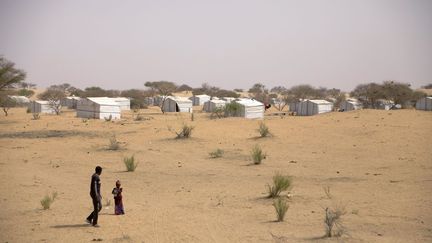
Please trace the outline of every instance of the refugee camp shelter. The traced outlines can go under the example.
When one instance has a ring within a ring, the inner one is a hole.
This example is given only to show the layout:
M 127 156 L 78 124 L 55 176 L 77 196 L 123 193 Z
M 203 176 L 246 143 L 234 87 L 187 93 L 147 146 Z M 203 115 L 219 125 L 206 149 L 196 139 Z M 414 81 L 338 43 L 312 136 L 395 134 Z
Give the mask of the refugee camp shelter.
M 163 108 L 164 112 L 184 112 L 191 113 L 193 112 L 192 105 L 193 102 L 189 99 L 185 97 L 176 97 L 170 96 L 168 97 L 167 97 L 163 105 Z
M 249 119 L 261 119 L 264 117 L 264 113 L 265 109 L 264 104 L 256 100 L 252 99 L 245 98 L 241 98 L 236 100 L 233 102 L 240 104 L 241 108 L 241 110 L 239 116 Z
M 51 106 L 48 101 L 36 100 L 37 101 L 32 101 L 29 105 L 29 107 L 32 113 L 40 113 L 53 114 L 57 113 L 55 111 Z
M 299 102 L 297 110 L 297 115 L 304 116 L 308 116 L 329 112 L 331 112 L 333 108 L 333 103 L 330 102 L 325 100 L 306 100 Z
M 221 99 L 225 101 L 227 101 L 227 103 L 229 103 L 235 100 L 237 98 L 231 97 L 222 97 Z
M 340 110 L 347 111 L 362 109 L 363 107 L 361 103 L 358 100 L 354 99 L 348 99 L 346 100 L 341 102 L 340 105 Z
M 70 97 L 65 97 L 63 100 L 62 98 L 61 105 L 70 109 L 76 109 L 78 101 L 82 98 L 74 96 L 68 96 Z
M 206 112 L 212 112 L 216 110 L 217 108 L 221 108 L 225 107 L 225 106 L 227 102 L 223 100 L 216 99 L 212 99 L 204 103 L 203 110 Z
M 119 104 L 120 108 L 122 111 L 125 110 L 130 110 L 130 100 L 129 98 L 121 97 L 115 97 L 117 98 L 112 98 L 113 100 Z
M 8 97 L 12 100 L 18 105 L 27 105 L 31 103 L 30 99 L 25 96 L 19 96 L 9 95 Z
M 376 109 L 386 110 L 390 110 L 391 109 L 395 106 L 394 102 L 393 102 L 389 100 L 388 100 L 381 99 L 376 102 Z
M 207 95 L 203 94 L 204 95 L 196 95 L 192 97 L 189 98 L 192 100 L 193 104 L 193 106 L 199 106 L 204 105 L 205 102 L 209 101 L 211 97 Z
M 300 102 L 292 102 L 288 104 L 289 110 L 291 112 L 297 112 L 299 107 Z
M 419 110 L 432 111 L 432 97 L 426 97 L 419 99 L 416 103 L 416 109 Z
M 107 119 L 111 116 L 112 119 L 121 119 L 121 110 L 120 106 L 114 99 L 105 97 L 87 97 L 89 98 L 84 98 L 80 100 L 77 104 L 77 117 L 85 118 L 100 119 Z

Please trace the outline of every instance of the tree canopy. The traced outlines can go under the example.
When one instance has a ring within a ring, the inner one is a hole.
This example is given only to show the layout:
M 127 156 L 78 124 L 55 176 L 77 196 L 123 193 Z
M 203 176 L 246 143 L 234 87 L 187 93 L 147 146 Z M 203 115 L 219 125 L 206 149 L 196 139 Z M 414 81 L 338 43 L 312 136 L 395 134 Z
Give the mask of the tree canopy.
M 8 60 L 1 56 L 0 57 L 0 90 L 4 90 L 3 89 L 12 87 L 25 80 L 26 76 L 26 73 L 22 70 L 15 68 L 15 63 L 12 62 Z

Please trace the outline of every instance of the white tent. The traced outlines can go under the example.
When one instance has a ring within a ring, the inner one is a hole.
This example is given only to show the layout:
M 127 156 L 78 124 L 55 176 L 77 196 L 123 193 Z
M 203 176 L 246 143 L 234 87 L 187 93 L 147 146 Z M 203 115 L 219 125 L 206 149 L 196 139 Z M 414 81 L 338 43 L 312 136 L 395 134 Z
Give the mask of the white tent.
M 130 100 L 129 98 L 121 97 L 115 97 L 117 98 L 112 98 L 114 101 L 120 105 L 120 109 L 123 110 L 130 110 Z
M 19 105 L 26 105 L 30 103 L 31 102 L 30 99 L 25 96 L 17 96 L 9 95 L 8 97 L 14 101 Z
M 264 104 L 258 101 L 252 99 L 242 98 L 241 98 L 234 101 L 235 102 L 241 105 L 242 108 L 239 115 L 245 118 L 251 119 L 262 118 L 264 117 L 264 113 L 265 109 Z
M 376 105 L 376 109 L 387 110 L 389 110 L 393 108 L 394 106 L 394 102 L 393 102 L 389 100 L 379 99 L 381 100 L 378 100 Z
M 111 98 L 103 97 L 89 97 L 80 100 L 77 105 L 77 117 L 86 118 L 102 119 L 111 117 L 113 119 L 121 119 L 121 110 L 120 105 Z
M 237 98 L 231 97 L 223 97 L 220 99 L 227 101 L 229 103 L 235 100 Z
M 191 99 L 193 103 L 193 106 L 200 106 L 204 104 L 205 102 L 209 101 L 211 97 L 207 95 L 203 94 L 204 95 L 196 95 L 192 97 L 190 97 L 190 101 Z
M 68 97 L 67 97 L 63 99 L 62 98 L 61 105 L 66 107 L 70 109 L 76 109 L 78 101 L 82 98 L 74 96 L 70 96 Z
M 225 106 L 227 102 L 223 100 L 216 99 L 212 99 L 204 103 L 203 110 L 207 112 L 212 112 L 216 110 L 218 108 L 223 107 Z
M 416 103 L 416 109 L 419 110 L 432 111 L 432 97 L 426 97 L 419 99 Z
M 329 112 L 331 112 L 333 108 L 333 104 L 331 102 L 324 100 L 304 100 L 306 101 L 301 101 L 298 105 L 297 115 L 303 116 L 307 116 L 319 114 Z
M 354 99 L 348 99 L 346 100 L 341 102 L 340 105 L 340 109 L 344 111 L 348 111 L 362 109 L 362 105 L 358 100 Z
M 32 113 L 40 113 L 55 114 L 55 110 L 51 107 L 48 101 L 35 100 L 37 101 L 32 101 L 29 105 L 29 107 Z
M 163 110 L 166 112 L 183 112 L 192 113 L 192 101 L 189 99 L 185 97 L 176 97 L 170 96 L 168 97 L 167 97 L 163 105 Z

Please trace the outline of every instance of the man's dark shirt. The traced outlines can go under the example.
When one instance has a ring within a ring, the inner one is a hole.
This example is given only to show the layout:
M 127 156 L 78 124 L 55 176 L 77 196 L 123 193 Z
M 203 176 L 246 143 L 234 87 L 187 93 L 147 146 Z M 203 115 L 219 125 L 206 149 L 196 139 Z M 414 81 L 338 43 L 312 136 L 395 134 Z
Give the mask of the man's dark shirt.
M 91 180 L 90 189 L 90 193 L 91 197 L 96 198 L 97 195 L 100 195 L 100 184 L 101 186 L 99 175 L 95 173 L 92 176 Z

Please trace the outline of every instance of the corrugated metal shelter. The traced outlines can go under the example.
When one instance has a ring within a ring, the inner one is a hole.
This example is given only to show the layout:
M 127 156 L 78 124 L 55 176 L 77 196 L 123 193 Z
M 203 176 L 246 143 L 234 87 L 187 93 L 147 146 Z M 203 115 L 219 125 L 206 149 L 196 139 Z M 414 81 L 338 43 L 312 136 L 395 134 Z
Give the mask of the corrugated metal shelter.
M 67 97 L 63 99 L 62 98 L 61 105 L 70 109 L 76 109 L 78 101 L 82 98 L 74 96 L 71 96 Z
M 120 105 L 111 98 L 103 97 L 88 97 L 80 100 L 77 105 L 77 117 L 85 118 L 102 119 L 108 118 L 111 116 L 112 119 L 121 119 L 121 110 Z
M 211 97 L 207 95 L 203 94 L 204 95 L 196 95 L 192 97 L 190 97 L 190 101 L 191 99 L 193 103 L 193 106 L 200 106 L 204 104 L 205 102 L 209 101 Z
M 329 112 L 331 112 L 333 108 L 333 103 L 330 102 L 325 100 L 304 100 L 306 101 L 301 101 L 298 106 L 297 115 L 304 116 L 308 116 Z
M 19 96 L 9 95 L 8 97 L 14 101 L 19 105 L 27 105 L 31 102 L 30 99 L 25 96 Z
M 416 103 L 416 109 L 419 110 L 432 111 L 432 97 L 426 97 L 419 99 Z
M 264 104 L 258 101 L 251 99 L 243 98 L 241 98 L 236 100 L 233 102 L 240 104 L 242 108 L 239 115 L 242 117 L 249 119 L 261 119 L 264 117 L 264 113 L 265 109 Z
M 130 110 L 130 100 L 129 98 L 121 97 L 117 97 L 115 98 L 111 98 L 120 105 L 120 109 L 123 110 Z
M 206 112 L 212 112 L 216 110 L 218 108 L 225 107 L 225 106 L 227 102 L 223 100 L 216 99 L 212 99 L 204 103 L 203 110 Z
M 193 112 L 192 105 L 192 101 L 189 99 L 185 97 L 176 97 L 170 96 L 168 97 L 167 97 L 163 105 L 163 108 L 164 112 L 184 112 L 191 113 Z
M 35 100 L 37 101 L 32 101 L 29 105 L 29 107 L 32 113 L 42 113 L 51 114 L 55 114 L 55 110 L 51 107 L 48 101 L 47 101 Z
M 340 105 L 340 109 L 344 111 L 358 110 L 363 108 L 362 104 L 357 100 L 355 99 L 348 99 L 346 100 L 341 102 Z
M 289 108 L 289 111 L 292 112 L 297 112 L 299 107 L 300 102 L 292 102 L 288 104 Z

